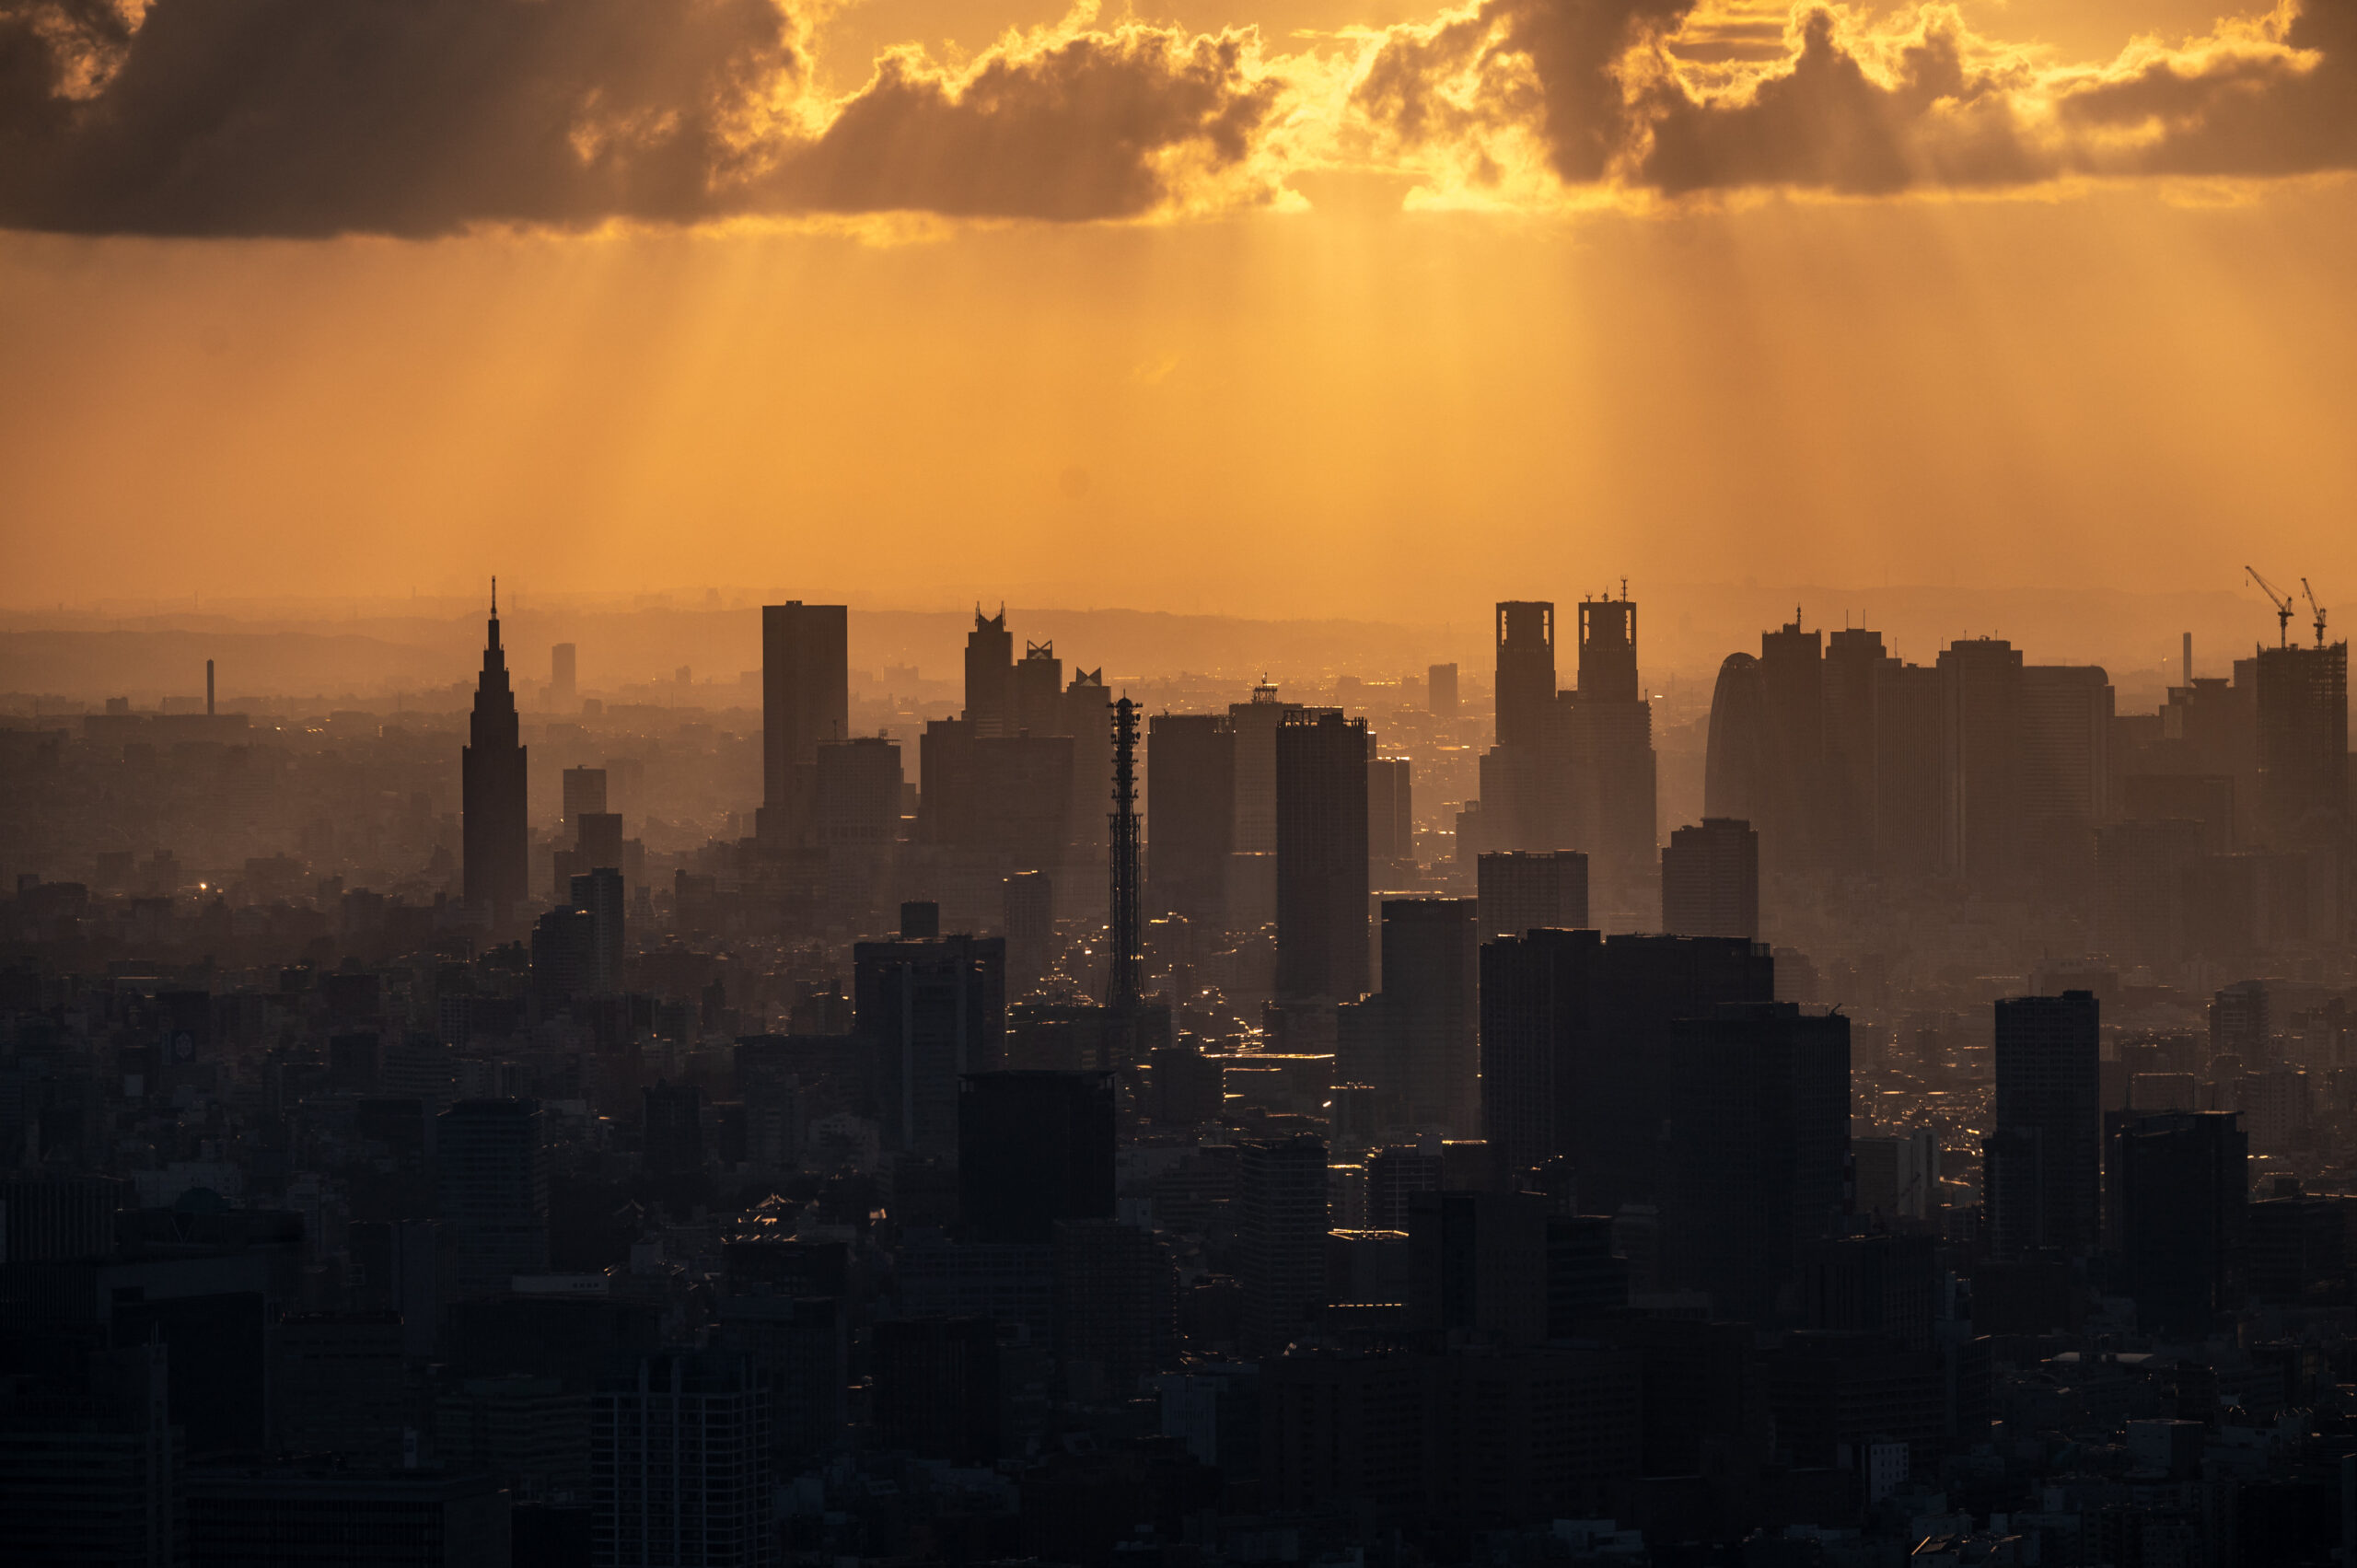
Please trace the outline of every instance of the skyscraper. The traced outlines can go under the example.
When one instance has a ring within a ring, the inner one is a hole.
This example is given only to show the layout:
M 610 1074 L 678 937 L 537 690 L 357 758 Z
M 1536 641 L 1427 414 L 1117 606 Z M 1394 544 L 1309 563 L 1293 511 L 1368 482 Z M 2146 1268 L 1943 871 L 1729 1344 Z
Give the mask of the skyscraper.
M 2348 821 L 2348 710 L 2347 643 L 2322 645 L 2319 621 L 2318 645 L 2258 650 L 2258 827 L 2265 842 L 2277 848 L 2338 845 L 2346 839 Z
M 487 643 L 470 723 L 470 739 L 462 753 L 462 792 L 463 891 L 466 903 L 486 911 L 494 923 L 504 922 L 522 906 L 528 894 L 528 825 L 527 801 L 527 749 L 520 743 L 518 717 L 500 639 L 494 580 Z
M 772 1413 L 768 1388 L 742 1356 L 725 1351 L 678 1351 L 640 1358 L 600 1382 L 591 1400 L 592 1562 L 601 1568 L 661 1562 L 711 1568 L 759 1568 L 776 1560 L 767 1472 Z
M 984 617 L 978 606 L 964 654 L 965 716 L 977 738 L 1004 737 L 1014 733 L 1013 688 L 1013 641 L 1004 606 L 994 617 Z
M 550 692 L 550 706 L 558 713 L 573 713 L 578 705 L 577 684 L 577 648 L 574 643 L 559 643 L 552 647 L 552 678 Z
M 1353 1001 L 1368 991 L 1367 899 L 1369 890 L 1366 770 L 1371 746 L 1364 720 L 1345 718 L 1337 709 L 1290 713 L 1276 730 L 1278 946 L 1276 988 L 1280 997 Z
M 1434 717 L 1454 720 L 1459 714 L 1458 667 L 1453 663 L 1434 664 L 1429 667 L 1427 683 L 1428 711 Z
M 1280 702 L 1277 687 L 1265 681 L 1254 687 L 1249 703 L 1230 704 L 1229 716 L 1235 734 L 1235 851 L 1245 854 L 1273 854 L 1277 846 L 1277 793 L 1276 731 L 1286 716 L 1303 711 L 1300 703 Z
M 1623 598 L 1584 600 L 1578 608 L 1580 683 L 1568 711 L 1570 757 L 1574 791 L 1571 809 L 1572 842 L 1590 854 L 1592 900 L 1624 923 L 1643 928 L 1657 907 L 1658 830 L 1655 757 L 1652 742 L 1651 709 L 1640 688 L 1636 647 L 1637 606 Z
M 1759 838 L 1749 823 L 1741 820 L 1706 817 L 1701 825 L 1677 829 L 1662 853 L 1662 925 L 1669 932 L 1686 935 L 1759 938 Z
M 546 1272 L 549 1261 L 549 1175 L 540 1108 L 535 1100 L 508 1098 L 459 1100 L 438 1118 L 436 1144 L 441 1217 L 453 1234 L 456 1284 L 463 1294 L 505 1290 L 512 1275 Z
M 1369 758 L 1368 770 L 1370 856 L 1373 861 L 1411 876 L 1415 868 L 1412 797 L 1411 764 L 1406 758 Z
M 1891 662 L 1879 632 L 1846 627 L 1828 634 L 1823 667 L 1824 808 L 1820 816 L 1821 843 L 1827 867 L 1838 871 L 1863 871 L 1874 859 L 1877 697 L 1883 668 Z
M 1582 1205 L 1604 1213 L 1656 1195 L 1659 1131 L 1673 1087 L 1665 1078 L 1664 1056 L 1672 1021 L 1724 1004 L 1773 1000 L 1773 960 L 1763 947 L 1741 939 L 1658 935 L 1602 936 L 1594 931 L 1539 930 L 1486 942 L 1480 950 L 1480 1092 L 1483 1133 L 1507 1170 L 1527 1171 L 1562 1155 L 1578 1169 Z
M 1766 702 L 1771 773 L 1767 812 L 1750 820 L 1759 834 L 1763 856 L 1773 870 L 1807 873 L 1821 869 L 1820 842 L 1824 802 L 1824 677 L 1821 630 L 1804 630 L 1797 607 L 1794 621 L 1762 635 L 1759 671 Z
M 1844 1164 L 1848 1147 L 1850 1051 L 1849 1021 L 1845 1016 L 1804 1015 L 1793 1003 L 1755 1003 L 1723 1006 L 1669 1025 L 1669 1160 L 1664 1236 L 1665 1269 L 1677 1284 L 1709 1291 L 1718 1313 L 1758 1322 L 1776 1312 L 1780 1295 L 1794 1283 L 1802 1248 L 1829 1234 L 1843 1208 Z
M 1573 851 L 1505 852 L 1481 854 L 1477 860 L 1478 932 L 1480 941 L 1502 935 L 1517 935 L 1536 928 L 1578 929 L 1589 926 L 1588 859 L 1584 853 Z
M 2085 904 L 2096 867 L 2097 825 L 2111 808 L 2110 736 L 2114 716 L 2114 692 L 2103 668 L 2089 666 L 2025 666 L 2020 674 L 2020 803 L 2024 850 L 2032 877 L 2044 886 L 2049 896 Z
M 1479 947 L 1475 900 L 1461 899 L 1387 899 L 1382 903 L 1381 981 L 1394 1043 L 1390 1086 L 1399 1095 L 1411 1124 L 1445 1127 L 1463 1137 L 1476 1136 L 1479 1123 Z
M 1980 889 L 2001 889 L 2014 884 L 2024 868 L 2022 822 L 2021 714 L 2022 655 L 2004 640 L 1980 638 L 1956 641 L 1940 654 L 1937 666 L 1943 680 L 1944 868 Z
M 807 831 L 814 766 L 819 742 L 848 738 L 847 607 L 789 602 L 762 609 L 763 756 L 763 802 L 756 823 L 759 835 L 770 842 L 794 842 Z
M 2116 1246 L 2125 1274 L 2121 1283 L 2137 1302 L 2139 1327 L 2148 1331 L 2194 1335 L 2207 1334 L 2219 1316 L 2240 1303 L 2247 1196 L 2247 1139 L 2234 1113 L 2166 1113 L 2141 1116 L 2131 1111 L 2111 1132 L 2108 1179 Z
M 1225 714 L 1161 714 L 1149 718 L 1146 748 L 1147 840 L 1145 912 L 1149 918 L 1175 914 L 1215 932 L 1224 929 L 1227 860 L 1236 846 L 1237 731 Z
M 604 866 L 571 877 L 569 893 L 572 905 L 590 914 L 591 960 L 588 976 L 588 994 L 611 995 L 622 991 L 627 950 L 625 940 L 625 890 L 622 874 L 611 866 Z
M 2093 993 L 2071 990 L 2059 996 L 2026 996 L 1998 1000 L 1995 1007 L 1993 1132 L 1983 1178 L 1992 1249 L 2000 1257 L 2015 1257 L 2044 1249 L 2082 1255 L 2096 1247 L 2100 1221 L 2101 1099 L 2099 1086 L 2099 1005 Z
M 995 1070 L 1002 1061 L 1005 1015 L 1005 955 L 1004 940 L 958 935 L 854 944 L 854 1027 L 893 1148 L 944 1157 L 955 1155 L 958 1134 L 958 1082 L 967 1074 Z
M 1542 601 L 1504 601 L 1496 606 L 1495 644 L 1495 738 L 1500 747 L 1535 746 L 1540 742 L 1556 693 L 1554 605 Z
M 1302 1134 L 1282 1141 L 1249 1141 L 1240 1144 L 1236 1195 L 1243 1267 L 1243 1349 L 1256 1355 L 1283 1350 L 1325 1297 L 1325 1239 L 1329 1230 L 1325 1144 L 1315 1135 Z

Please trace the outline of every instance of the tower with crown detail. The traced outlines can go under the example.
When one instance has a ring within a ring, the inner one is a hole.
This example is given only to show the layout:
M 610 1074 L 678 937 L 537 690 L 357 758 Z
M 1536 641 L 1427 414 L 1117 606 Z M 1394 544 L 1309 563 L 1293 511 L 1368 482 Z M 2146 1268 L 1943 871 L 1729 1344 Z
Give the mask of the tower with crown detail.
M 485 911 L 495 924 L 504 923 L 520 911 L 527 898 L 528 880 L 528 832 L 527 808 L 527 749 L 520 743 L 518 716 L 501 641 L 494 577 L 487 643 L 462 760 L 463 897 L 467 904 Z

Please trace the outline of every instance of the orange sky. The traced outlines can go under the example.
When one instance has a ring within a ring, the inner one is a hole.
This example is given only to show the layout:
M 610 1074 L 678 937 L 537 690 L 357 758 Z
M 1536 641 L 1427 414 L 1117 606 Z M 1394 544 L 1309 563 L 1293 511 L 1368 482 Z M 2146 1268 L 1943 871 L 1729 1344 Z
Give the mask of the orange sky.
M 2283 43 L 2283 18 L 2214 30 L 2209 6 L 2035 3 L 1843 15 L 1819 59 L 1862 69 L 1900 177 L 1885 189 L 1813 102 L 1779 120 L 1767 111 L 1806 33 L 1778 7 L 1687 17 L 1677 38 L 1769 39 L 1735 76 L 1686 82 L 1596 179 L 1565 179 L 1571 145 L 1528 115 L 1519 79 L 1451 76 L 1446 25 L 1428 6 L 1222 0 L 1184 8 L 1153 57 L 1188 94 L 1203 86 L 1200 30 L 1258 24 L 1260 41 L 1204 102 L 1251 105 L 1230 159 L 1209 133 L 1125 168 L 1070 166 L 1074 132 L 1144 135 L 1101 83 L 1055 81 L 1035 134 L 1030 98 L 960 121 L 993 80 L 1031 83 L 1081 41 L 1143 36 L 1038 9 L 877 0 L 807 30 L 819 64 L 792 107 L 816 152 L 731 210 L 654 222 L 643 178 L 567 191 L 560 216 L 413 237 L 272 238 L 315 220 L 250 195 L 305 187 L 179 163 L 157 176 L 103 147 L 0 237 L 0 517 L 10 563 L 0 602 L 457 588 L 492 571 L 554 591 L 755 582 L 900 605 L 994 599 L 1275 613 L 1411 614 L 1430 600 L 1581 592 L 1616 579 L 2230 587 L 2247 558 L 2279 576 L 2357 583 L 2357 299 L 2348 285 L 2357 202 L 2336 137 L 2286 150 L 2271 121 L 2123 122 L 2163 57 L 2169 87 L 2227 80 L 2237 98 L 2314 89 L 2357 61 Z M 327 227 L 435 228 L 512 197 L 493 180 L 451 195 L 433 168 L 391 172 L 418 201 L 380 219 L 363 191 L 320 207 Z M 925 44 L 918 118 L 849 139 L 893 107 L 859 64 L 899 42 Z M 1383 50 L 1413 67 L 1429 114 L 1414 138 L 1364 108 Z M 1910 96 L 1906 52 L 1945 38 L 1978 87 Z M 1141 191 L 1145 210 L 1090 215 L 1090 192 Z M 918 213 L 826 217 L 811 207 L 900 203 Z M 2163 34 L 2165 56 L 2121 55 L 2138 29 Z M 2357 0 L 2318 14 L 2357 41 Z M 994 202 L 1064 216 L 961 216 Z M 991 50 L 1004 25 L 1051 29 Z M 1033 157 L 1063 183 L 1022 184 Z

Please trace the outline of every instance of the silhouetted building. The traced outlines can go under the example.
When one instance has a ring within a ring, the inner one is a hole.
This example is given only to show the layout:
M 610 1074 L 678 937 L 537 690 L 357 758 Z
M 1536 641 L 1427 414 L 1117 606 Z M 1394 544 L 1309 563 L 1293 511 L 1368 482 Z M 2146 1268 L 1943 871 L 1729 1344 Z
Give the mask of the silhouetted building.
M 530 944 L 533 996 L 541 1019 L 547 1020 L 595 993 L 598 955 L 597 920 L 590 911 L 575 906 L 547 910 L 534 924 Z
M 1639 686 L 1636 641 L 1636 605 L 1626 598 L 1584 600 L 1578 609 L 1579 685 L 1563 714 L 1573 794 L 1567 814 L 1567 842 L 1589 854 L 1592 903 L 1635 925 L 1648 925 L 1657 905 L 1659 849 L 1655 757 L 1652 743 L 1651 709 Z
M 1397 1124 L 1473 1134 L 1479 1123 L 1479 945 L 1474 900 L 1387 899 L 1382 903 L 1381 992 L 1351 1006 L 1350 1052 L 1336 1064 L 1339 1078 L 1372 1086 Z
M 1452 662 L 1429 666 L 1427 682 L 1427 709 L 1434 717 L 1452 720 L 1458 716 L 1459 709 L 1458 666 Z
M 1004 1071 L 969 1074 L 962 1082 L 958 1102 L 958 1170 L 960 1207 L 967 1239 L 988 1243 L 1042 1244 L 1052 1241 L 1059 1220 L 1111 1219 L 1114 1212 L 1115 1100 L 1110 1075 L 1095 1072 Z
M 808 829 L 819 743 L 848 738 L 847 607 L 789 602 L 762 608 L 763 797 L 756 830 L 765 842 L 795 842 Z
M 1916 1353 L 1931 1352 L 1939 1308 L 1940 1273 L 1935 1238 L 1928 1235 L 1874 1235 L 1840 1237 L 1816 1241 L 1800 1248 L 1801 1321 L 1808 1330 L 1882 1335 Z
M 1229 721 L 1235 732 L 1235 851 L 1241 854 L 1273 855 L 1278 846 L 1277 730 L 1288 715 L 1302 712 L 1302 704 L 1279 701 L 1276 686 L 1264 682 L 1254 687 L 1249 703 L 1229 704 Z
M 623 990 L 626 948 L 625 933 L 626 906 L 623 877 L 620 870 L 607 866 L 572 877 L 569 891 L 572 904 L 590 916 L 590 958 L 585 993 L 595 995 L 612 995 Z
M 1671 1111 L 1665 1065 L 1672 1019 L 1701 1015 L 1724 1003 L 1772 1001 L 1774 964 L 1765 948 L 1741 939 L 1673 936 L 1602 936 L 1596 932 L 1541 931 L 1490 941 L 1481 947 L 1481 1093 L 1483 1133 L 1507 1170 L 1528 1170 L 1562 1156 L 1578 1171 L 1583 1206 L 1607 1213 L 1655 1195 L 1658 1129 Z
M 1549 1323 L 1547 1201 L 1535 1193 L 1443 1191 L 1421 1193 L 1409 1200 L 1408 1225 L 1412 1260 L 1411 1319 L 1421 1328 L 1484 1337 L 1508 1346 L 1536 1345 L 1547 1337 Z
M 1047 873 L 1036 870 L 1015 874 L 1003 882 L 1003 912 L 1008 991 L 1011 995 L 1027 994 L 1048 975 L 1054 958 L 1055 926 L 1053 882 Z
M 1001 1352 L 993 1322 L 975 1317 L 923 1317 L 877 1322 L 873 1330 L 875 1439 L 881 1447 L 965 1464 L 989 1464 L 999 1457 L 1002 1423 Z
M 2340 845 L 2346 840 L 2349 810 L 2347 644 L 2322 645 L 2319 630 L 2319 646 L 2260 648 L 2257 652 L 2258 819 L 2265 842 L 2274 847 Z
M 888 845 L 900 835 L 902 772 L 899 745 L 880 737 L 865 736 L 820 742 L 815 749 L 812 840 L 823 847 Z
M 2093 993 L 2074 991 L 2057 996 L 2024 996 L 1995 1002 L 1993 1131 L 1982 1177 L 1993 1253 L 2003 1258 L 2050 1249 L 2075 1255 L 2091 1251 L 2098 1240 L 2100 1217 L 2101 1109 L 2099 1084 L 2099 1005 Z
M 659 1082 L 642 1091 L 643 1167 L 649 1175 L 667 1176 L 693 1175 L 703 1167 L 702 1116 L 703 1098 L 700 1085 Z
M 1370 743 L 1364 721 L 1348 719 L 1336 710 L 1291 713 L 1277 728 L 1277 992 L 1280 997 L 1354 1000 L 1368 991 L 1367 899 L 1369 890 L 1366 772 Z
M 959 935 L 932 940 L 862 943 L 853 946 L 855 1029 L 892 1148 L 946 1157 L 954 1154 L 958 1141 L 958 1083 L 967 1074 L 993 1071 L 1001 1063 L 1005 1016 L 1004 941 Z
M 1485 852 L 1477 860 L 1478 930 L 1482 940 L 1502 935 L 1518 935 L 1534 929 L 1578 929 L 1589 926 L 1587 855 L 1576 851 L 1532 852 Z
M 1939 872 L 1946 864 L 1946 698 L 1945 671 L 1890 659 L 1876 666 L 1875 754 L 1874 847 L 1875 867 L 1886 876 L 1922 876 Z
M 518 717 L 500 640 L 494 583 L 487 644 L 470 723 L 470 739 L 462 753 L 463 898 L 468 904 L 485 910 L 496 923 L 518 911 L 529 895 L 529 838 L 527 788 L 527 749 L 520 743 Z
M 2024 871 L 2022 732 L 2022 654 L 2003 639 L 1957 640 L 1939 655 L 1938 667 L 1944 684 L 1944 868 L 1979 888 L 1995 889 L 2012 888 Z
M 1159 1369 L 1169 1359 L 1175 1337 L 1176 1275 L 1152 1228 L 1106 1218 L 1059 1220 L 1055 1225 L 1053 1343 L 1066 1396 L 1083 1401 L 1132 1397 L 1144 1376 Z
M 2110 1134 L 2109 1190 L 2123 1288 L 2136 1300 L 2140 1330 L 2200 1336 L 2241 1303 L 2245 1258 L 2247 1138 L 2233 1113 L 2177 1112 L 2146 1115 L 2128 1112 L 2117 1118 Z
M 273 1335 L 271 1393 L 274 1411 L 273 1437 L 280 1451 L 306 1455 L 335 1455 L 353 1467 L 390 1469 L 401 1463 L 404 1428 L 412 1424 L 401 1321 L 397 1311 L 290 1313 L 280 1320 Z
M 2205 829 L 2201 821 L 2178 819 L 2130 819 L 2100 828 L 2096 837 L 2096 933 L 2100 948 L 2115 962 L 2125 966 L 2170 964 L 2183 955 L 2189 939 L 2184 900 L 2187 872 L 2203 858 Z
M 512 1098 L 460 1100 L 439 1116 L 436 1132 L 440 1215 L 453 1235 L 456 1286 L 461 1294 L 505 1290 L 513 1275 L 547 1272 L 549 1259 L 549 1173 L 540 1109 L 536 1101 Z
M 1283 1141 L 1248 1141 L 1240 1144 L 1235 1200 L 1243 1264 L 1243 1346 L 1251 1353 L 1282 1351 L 1324 1298 L 1324 1239 L 1329 1230 L 1326 1149 L 1323 1140 L 1304 1133 Z
M 1371 758 L 1367 765 L 1369 849 L 1371 860 L 1399 867 L 1411 874 L 1415 864 L 1411 764 L 1405 758 Z
M 560 714 L 573 712 L 578 707 L 577 673 L 577 646 L 572 643 L 558 643 L 552 646 L 552 678 L 550 691 L 550 706 Z
M 493 1568 L 511 1562 L 512 1500 L 506 1490 L 489 1473 L 458 1474 L 430 1469 L 354 1469 L 336 1467 L 324 1458 L 303 1458 L 271 1466 L 221 1465 L 191 1469 L 186 1479 L 189 1560 L 192 1563 L 302 1563 L 325 1568 L 383 1564 L 388 1568 Z
M 768 1390 L 741 1356 L 725 1352 L 668 1352 L 645 1358 L 601 1381 L 591 1400 L 592 1561 L 600 1568 L 663 1562 L 717 1568 L 753 1568 L 775 1562 L 768 1461 L 772 1414 Z
M 1671 1022 L 1667 1051 L 1669 1170 L 1663 1263 L 1670 1283 L 1708 1292 L 1721 1315 L 1758 1322 L 1793 1315 L 1799 1257 L 1807 1245 L 1832 1233 L 1844 1208 L 1844 1168 L 1849 1130 L 1850 1028 L 1845 1016 L 1805 1015 L 1794 1004 L 1768 1002 L 1719 1007 Z
M 1163 714 L 1149 718 L 1147 742 L 1147 848 L 1145 912 L 1149 919 L 1175 913 L 1214 933 L 1225 928 L 1227 861 L 1236 849 L 1237 733 L 1233 721 L 1221 714 Z
M 1823 862 L 1829 870 L 1851 872 L 1866 869 L 1875 860 L 1876 776 L 1879 721 L 1878 700 L 1885 668 L 1894 662 L 1885 651 L 1880 632 L 1847 627 L 1827 633 L 1823 669 L 1822 730 L 1824 757 L 1820 836 Z
M 1554 605 L 1542 601 L 1509 601 L 1497 604 L 1495 635 L 1495 738 L 1500 747 L 1538 746 L 1543 738 L 1556 694 Z
M 1014 659 L 1013 638 L 1007 628 L 1004 605 L 995 617 L 984 617 L 978 608 L 964 654 L 964 718 L 977 738 L 994 738 L 1014 734 L 1013 674 Z
M 169 1409 L 166 1347 L 143 1342 L 113 1352 L 95 1351 L 54 1362 L 0 1388 L 0 1516 L 6 1523 L 6 1556 L 20 1562 L 109 1564 L 128 1568 L 173 1568 L 187 1561 L 187 1528 L 181 1483 L 184 1446 Z
M 1749 823 L 1743 820 L 1706 817 L 1701 825 L 1677 829 L 1662 852 L 1662 923 L 1665 929 L 1681 935 L 1759 937 L 1759 838 Z

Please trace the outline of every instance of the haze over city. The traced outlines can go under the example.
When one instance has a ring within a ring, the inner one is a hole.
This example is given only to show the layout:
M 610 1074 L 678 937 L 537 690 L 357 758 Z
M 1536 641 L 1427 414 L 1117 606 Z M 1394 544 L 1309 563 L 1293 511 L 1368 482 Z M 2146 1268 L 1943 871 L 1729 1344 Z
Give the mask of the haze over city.
M 2357 610 L 2357 1 L 1191 0 L 1164 10 L 1001 0 L 0 0 L 0 1551 L 11 1563 L 308 1568 L 2266 1568 L 2357 1562 L 2357 859 L 2345 626 Z

